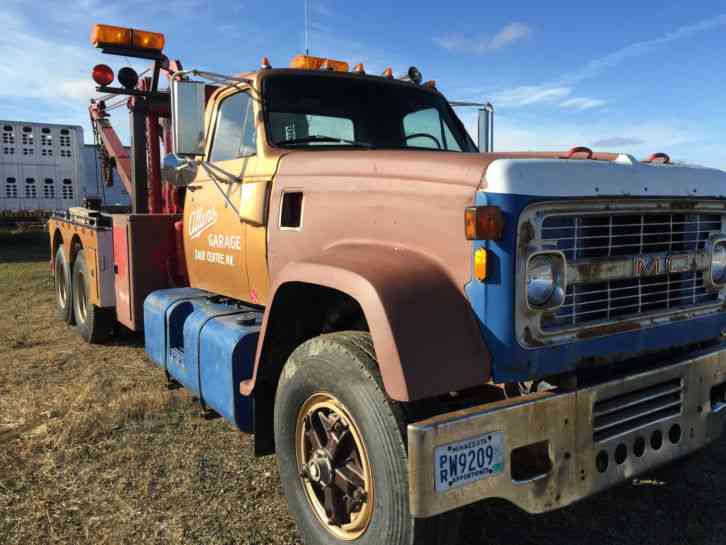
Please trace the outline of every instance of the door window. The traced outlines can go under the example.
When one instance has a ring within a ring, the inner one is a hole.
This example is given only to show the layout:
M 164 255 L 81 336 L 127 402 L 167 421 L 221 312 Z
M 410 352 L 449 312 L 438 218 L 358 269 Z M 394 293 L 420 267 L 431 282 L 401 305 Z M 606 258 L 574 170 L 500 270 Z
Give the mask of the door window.
M 224 161 L 256 154 L 256 135 L 252 100 L 246 92 L 241 92 L 224 99 L 219 106 L 215 130 L 210 157 L 210 161 Z

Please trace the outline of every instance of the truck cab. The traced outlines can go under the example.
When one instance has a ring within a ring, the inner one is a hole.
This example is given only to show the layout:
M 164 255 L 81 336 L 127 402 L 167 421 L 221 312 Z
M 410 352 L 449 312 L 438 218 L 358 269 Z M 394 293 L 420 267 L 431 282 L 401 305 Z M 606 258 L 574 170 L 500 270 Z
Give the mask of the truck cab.
M 271 271 L 267 270 L 268 249 L 272 250 L 275 267 L 281 267 L 286 252 L 274 251 L 277 241 L 308 240 L 303 234 L 304 194 L 271 182 L 283 164 L 305 160 L 309 152 L 323 165 L 344 160 L 339 151 L 354 161 L 403 159 L 403 152 L 463 152 L 474 153 L 478 150 L 444 97 L 433 88 L 357 72 L 303 69 L 299 65 L 312 62 L 310 57 L 300 57 L 292 62 L 293 68 L 267 69 L 240 76 L 246 80 L 232 87 L 218 89 L 207 103 L 204 119 L 206 140 L 196 156 L 210 166 L 198 169 L 185 207 L 185 249 L 191 284 L 218 293 L 264 305 L 268 302 Z M 340 179 L 338 191 L 351 191 L 349 182 Z M 217 185 L 231 180 L 239 182 L 225 185 L 225 197 L 221 196 Z M 325 241 L 319 237 L 307 251 L 317 251 L 315 244 Z M 304 231 L 319 229 L 312 222 Z M 193 220 L 205 214 L 207 222 Z
M 725 369 L 720 350 L 725 324 L 726 241 L 723 198 L 726 175 L 718 170 L 673 165 L 663 153 L 642 162 L 626 154 L 595 153 L 584 147 L 561 153 L 479 153 L 450 105 L 434 86 L 353 72 L 321 69 L 336 62 L 320 59 L 311 68 L 261 69 L 236 89 L 220 91 L 207 108 L 204 166 L 193 182 L 219 178 L 188 196 L 186 214 L 206 215 L 205 237 L 185 238 L 191 284 L 266 307 L 253 377 L 242 383 L 241 392 L 270 399 L 295 348 L 317 335 L 352 328 L 370 335 L 384 390 L 390 399 L 408 404 L 438 402 L 429 419 L 408 424 L 411 511 L 417 516 L 431 517 L 493 494 L 535 513 L 557 508 L 700 446 L 721 432 Z M 223 247 L 232 231 L 248 241 L 231 257 Z M 232 264 L 246 258 L 247 280 L 231 282 Z M 234 101 L 236 129 L 227 132 L 225 101 Z M 215 162 L 215 145 L 237 156 Z M 223 176 L 240 179 L 236 188 L 221 184 Z M 487 463 L 461 463 L 460 456 L 480 458 Z M 287 349 L 267 343 L 287 337 Z M 317 316 L 299 314 L 300 305 Z M 450 401 L 468 397 L 461 406 Z
M 181 210 L 146 221 L 141 244 L 157 272 L 170 262 L 175 231 L 180 280 L 174 285 L 143 284 L 143 327 L 147 354 L 170 380 L 193 391 L 205 409 L 219 413 L 242 431 L 254 433 L 256 454 L 275 454 L 290 509 L 307 543 L 432 544 L 453 542 L 461 506 L 500 497 L 533 514 L 558 509 L 704 447 L 722 435 L 726 416 L 726 199 L 726 172 L 676 165 L 663 153 L 645 159 L 576 147 L 568 152 L 480 153 L 446 98 L 414 68 L 404 78 L 366 74 L 363 65 L 301 55 L 286 68 L 273 68 L 265 57 L 258 71 L 229 76 L 194 70 L 169 70 L 170 88 L 166 94 L 141 90 L 149 100 L 168 100 L 170 142 L 161 169 L 165 194 L 183 196 Z M 112 217 L 114 244 L 132 218 Z M 99 41 L 111 51 L 129 53 L 118 44 Z

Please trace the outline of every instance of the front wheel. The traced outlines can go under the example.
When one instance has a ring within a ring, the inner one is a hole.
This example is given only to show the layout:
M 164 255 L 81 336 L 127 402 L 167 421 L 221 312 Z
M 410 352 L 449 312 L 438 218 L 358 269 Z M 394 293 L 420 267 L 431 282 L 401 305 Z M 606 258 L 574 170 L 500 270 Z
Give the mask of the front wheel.
M 278 465 L 290 511 L 295 518 L 307 544 L 338 545 L 351 542 L 362 545 L 448 545 L 456 541 L 459 515 L 455 513 L 427 519 L 416 519 L 410 515 L 406 447 L 404 441 L 406 422 L 401 408 L 384 393 L 369 333 L 343 332 L 321 336 L 304 343 L 290 357 L 283 370 L 276 395 L 275 414 L 275 435 Z
M 108 339 L 113 329 L 113 316 L 110 309 L 102 308 L 93 304 L 90 299 L 90 277 L 87 269 L 85 252 L 82 248 L 76 255 L 73 267 L 72 283 L 73 311 L 75 318 L 76 328 L 81 337 L 89 343 L 101 343 Z

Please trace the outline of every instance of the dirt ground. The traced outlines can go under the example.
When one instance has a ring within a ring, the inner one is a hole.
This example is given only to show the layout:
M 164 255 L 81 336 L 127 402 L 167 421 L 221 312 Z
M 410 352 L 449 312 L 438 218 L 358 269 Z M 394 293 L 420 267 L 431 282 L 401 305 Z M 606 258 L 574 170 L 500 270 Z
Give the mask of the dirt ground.
M 145 358 L 141 339 L 128 336 L 100 348 L 82 344 L 71 329 L 56 319 L 45 234 L 0 234 L 0 544 L 152 544 L 229 545 L 294 544 L 300 541 L 283 499 L 274 458 L 254 459 L 251 438 L 239 433 L 221 419 L 205 421 L 190 396 L 182 390 L 167 391 L 162 373 Z M 726 439 L 686 462 L 664 469 L 577 505 L 548 515 L 530 516 L 505 503 L 484 503 L 467 509 L 459 545 L 490 545 L 726 544 Z

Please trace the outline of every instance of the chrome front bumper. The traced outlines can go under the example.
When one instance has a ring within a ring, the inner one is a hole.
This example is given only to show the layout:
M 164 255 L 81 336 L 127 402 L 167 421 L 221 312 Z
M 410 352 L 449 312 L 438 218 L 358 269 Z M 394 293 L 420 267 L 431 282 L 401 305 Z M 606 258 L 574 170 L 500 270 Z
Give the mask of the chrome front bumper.
M 721 387 L 726 381 L 726 348 L 685 360 L 654 370 L 566 393 L 544 393 L 489 404 L 438 416 L 408 425 L 410 501 L 412 516 L 430 517 L 487 498 L 503 498 L 531 513 L 540 513 L 563 507 L 651 469 L 700 449 L 722 435 L 726 421 L 726 406 Z M 436 447 L 472 438 L 494 431 L 504 432 L 504 470 L 500 473 L 466 485 L 437 493 L 434 479 Z M 513 467 L 511 451 L 544 442 L 545 463 L 528 464 L 536 470 L 532 474 Z M 660 433 L 661 447 L 657 447 Z M 538 473 L 536 467 L 545 468 Z

